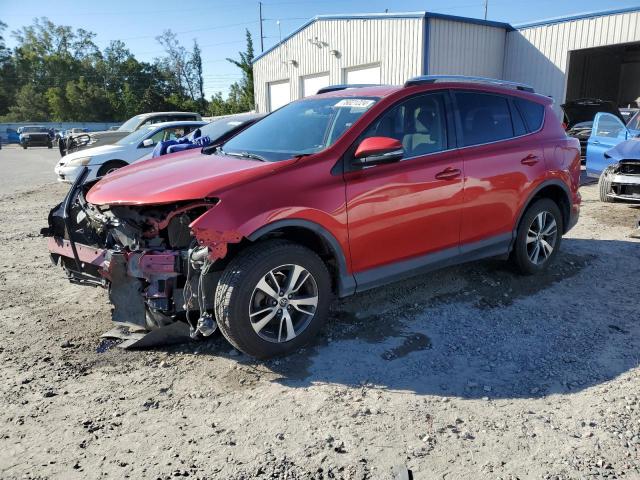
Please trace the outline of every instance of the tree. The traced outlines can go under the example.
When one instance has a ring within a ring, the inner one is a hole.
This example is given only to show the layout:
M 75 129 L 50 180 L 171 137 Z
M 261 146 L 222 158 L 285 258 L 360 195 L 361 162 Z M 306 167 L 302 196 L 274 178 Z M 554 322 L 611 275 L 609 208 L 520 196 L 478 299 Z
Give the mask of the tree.
M 243 77 L 240 81 L 233 84 L 230 89 L 235 98 L 233 100 L 239 104 L 244 109 L 240 111 L 252 110 L 255 108 L 254 93 L 253 67 L 254 51 L 252 37 L 250 31 L 246 29 L 246 52 L 239 52 L 240 60 L 227 58 L 227 60 L 242 70 Z
M 48 103 L 44 93 L 40 92 L 33 84 L 27 84 L 19 89 L 15 97 L 14 103 L 9 109 L 7 116 L 9 120 L 34 122 L 47 121 L 49 118 L 49 112 Z
M 11 52 L 6 46 L 4 35 L 7 25 L 0 21 L 0 116 L 7 114 L 9 107 L 13 102 L 16 92 L 16 88 L 15 67 L 11 53 Z

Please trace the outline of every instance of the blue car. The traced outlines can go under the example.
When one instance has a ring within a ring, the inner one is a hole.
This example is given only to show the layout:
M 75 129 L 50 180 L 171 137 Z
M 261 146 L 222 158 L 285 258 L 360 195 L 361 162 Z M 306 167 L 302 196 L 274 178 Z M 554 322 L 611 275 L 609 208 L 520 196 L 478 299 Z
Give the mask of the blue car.
M 606 151 L 603 155 L 604 160 L 607 164 L 599 177 L 599 192 L 600 200 L 604 202 L 614 202 L 618 201 L 634 203 L 640 202 L 640 138 L 634 138 L 622 142 L 613 148 Z
M 610 113 L 600 112 L 595 116 L 591 133 L 587 143 L 586 160 L 586 170 L 588 176 L 596 177 L 600 177 L 604 170 L 609 166 L 616 161 L 606 156 L 607 152 L 621 143 L 640 135 L 640 116 L 638 112 L 626 125 L 616 116 Z

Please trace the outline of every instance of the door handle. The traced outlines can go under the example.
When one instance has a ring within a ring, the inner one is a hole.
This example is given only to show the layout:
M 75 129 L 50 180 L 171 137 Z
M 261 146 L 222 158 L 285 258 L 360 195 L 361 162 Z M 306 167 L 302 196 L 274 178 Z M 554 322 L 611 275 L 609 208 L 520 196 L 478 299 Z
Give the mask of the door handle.
M 532 166 L 538 163 L 539 160 L 537 156 L 533 154 L 529 154 L 521 160 L 521 164 L 525 165 Z
M 446 180 L 453 179 L 460 176 L 462 172 L 461 171 L 461 170 L 456 168 L 450 167 L 449 167 L 436 174 L 435 177 L 437 179 Z

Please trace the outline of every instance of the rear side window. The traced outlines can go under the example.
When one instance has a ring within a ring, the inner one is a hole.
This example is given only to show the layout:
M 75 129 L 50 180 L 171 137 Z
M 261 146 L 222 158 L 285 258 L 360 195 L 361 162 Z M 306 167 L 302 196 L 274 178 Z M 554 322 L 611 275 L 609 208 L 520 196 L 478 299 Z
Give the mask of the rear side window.
M 527 128 L 530 133 L 539 130 L 542 126 L 544 115 L 544 106 L 528 100 L 517 98 L 514 101 L 518 110 L 526 123 Z
M 499 95 L 465 92 L 455 92 L 462 130 L 462 145 L 467 146 L 476 145 L 508 139 L 514 137 L 514 131 L 508 101 L 505 97 Z

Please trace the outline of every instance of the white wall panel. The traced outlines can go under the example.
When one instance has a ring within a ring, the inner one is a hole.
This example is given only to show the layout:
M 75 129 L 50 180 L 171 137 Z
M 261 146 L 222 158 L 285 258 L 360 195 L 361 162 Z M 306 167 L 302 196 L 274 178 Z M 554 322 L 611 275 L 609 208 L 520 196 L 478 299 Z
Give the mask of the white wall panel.
M 432 74 L 481 76 L 493 78 L 503 78 L 504 53 L 506 40 L 506 30 L 503 28 L 435 18 L 430 18 L 428 27 L 429 35 L 428 45 L 429 51 L 428 55 L 429 59 L 428 73 Z
M 628 12 L 619 14 L 605 15 L 525 28 L 507 34 L 507 39 L 504 72 L 507 79 L 531 84 L 540 93 L 554 98 L 556 111 L 560 113 L 559 105 L 565 101 L 568 66 L 571 50 L 582 49 L 635 42 L 640 41 L 640 12 Z
M 268 98 L 267 83 L 290 79 L 291 100 L 302 98 L 302 77 L 329 71 L 330 84 L 343 83 L 346 69 L 360 66 L 380 64 L 380 83 L 391 84 L 402 84 L 408 78 L 422 73 L 424 56 L 423 49 L 423 17 L 416 18 L 318 19 L 254 62 L 254 81 L 257 110 L 263 112 L 268 110 Z M 316 46 L 309 41 L 316 41 Z

